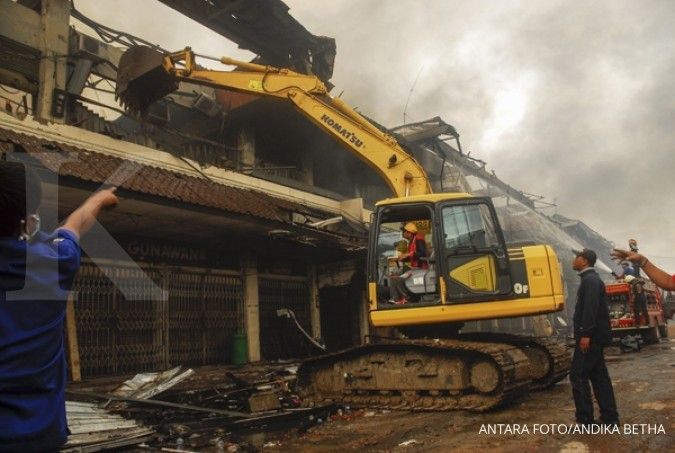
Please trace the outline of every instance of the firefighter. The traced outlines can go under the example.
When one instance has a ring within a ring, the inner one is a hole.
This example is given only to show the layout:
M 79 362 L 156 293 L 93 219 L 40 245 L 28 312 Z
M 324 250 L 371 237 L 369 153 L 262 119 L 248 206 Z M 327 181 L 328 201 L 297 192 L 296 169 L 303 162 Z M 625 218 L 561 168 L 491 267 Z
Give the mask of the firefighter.
M 636 271 L 631 265 L 629 261 L 623 261 L 621 264 L 624 278 L 628 276 L 636 276 Z
M 631 284 L 633 291 L 634 298 L 633 301 L 633 308 L 636 325 L 649 325 L 649 317 L 647 307 L 647 298 L 644 289 L 645 281 L 639 278 L 633 278 Z M 642 314 L 642 320 L 640 320 L 640 314 Z

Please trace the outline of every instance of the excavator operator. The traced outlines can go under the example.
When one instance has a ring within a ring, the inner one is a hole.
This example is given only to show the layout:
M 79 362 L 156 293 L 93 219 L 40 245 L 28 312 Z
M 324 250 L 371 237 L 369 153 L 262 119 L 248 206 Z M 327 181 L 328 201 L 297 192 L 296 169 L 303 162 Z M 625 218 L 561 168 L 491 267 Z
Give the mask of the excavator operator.
M 407 251 L 389 259 L 396 262 L 397 266 L 404 262 L 403 273 L 399 275 L 390 275 L 389 280 L 389 288 L 390 296 L 389 303 L 398 305 L 408 303 L 410 296 L 408 291 L 405 287 L 405 279 L 410 276 L 409 270 L 415 268 L 428 269 L 428 261 L 422 259 L 427 257 L 427 251 L 426 242 L 423 235 L 418 234 L 417 226 L 412 222 L 408 222 L 401 228 L 404 239 L 408 242 Z

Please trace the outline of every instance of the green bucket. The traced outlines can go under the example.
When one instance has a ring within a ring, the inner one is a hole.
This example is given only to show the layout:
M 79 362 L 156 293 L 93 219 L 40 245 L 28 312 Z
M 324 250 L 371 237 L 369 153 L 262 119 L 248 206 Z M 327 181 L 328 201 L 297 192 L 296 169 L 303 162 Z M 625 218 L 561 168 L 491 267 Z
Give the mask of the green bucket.
M 247 363 L 247 339 L 246 334 L 242 333 L 237 333 L 232 336 L 231 349 L 231 360 L 233 364 L 238 365 L 242 365 Z

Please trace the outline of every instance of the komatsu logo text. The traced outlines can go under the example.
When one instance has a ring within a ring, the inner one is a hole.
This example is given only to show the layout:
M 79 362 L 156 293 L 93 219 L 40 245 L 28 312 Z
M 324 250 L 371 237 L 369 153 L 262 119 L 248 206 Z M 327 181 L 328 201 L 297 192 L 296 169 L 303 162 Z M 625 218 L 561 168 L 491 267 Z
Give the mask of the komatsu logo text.
M 363 146 L 363 142 L 352 132 L 345 128 L 327 115 L 328 114 L 323 114 L 321 118 L 322 121 L 330 126 L 341 136 L 347 141 L 352 144 L 359 148 Z

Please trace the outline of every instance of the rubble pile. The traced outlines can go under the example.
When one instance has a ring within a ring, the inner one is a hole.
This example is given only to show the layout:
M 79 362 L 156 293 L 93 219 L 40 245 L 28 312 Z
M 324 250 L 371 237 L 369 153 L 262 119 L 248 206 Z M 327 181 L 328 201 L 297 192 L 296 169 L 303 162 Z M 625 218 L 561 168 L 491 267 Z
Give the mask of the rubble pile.
M 109 413 L 122 420 L 134 420 L 144 427 L 143 447 L 151 449 L 190 451 L 257 451 L 261 448 L 281 446 L 285 438 L 305 432 L 313 426 L 333 418 L 347 419 L 353 415 L 349 409 L 331 405 L 303 409 L 301 400 L 294 392 L 297 363 L 247 365 L 242 367 L 215 366 L 183 371 L 178 367 L 164 372 L 139 374 L 119 385 L 113 386 L 109 384 L 97 385 L 95 380 L 88 382 L 87 387 L 69 389 L 69 398 L 87 401 L 74 403 L 97 407 L 90 402 L 95 401 Z

